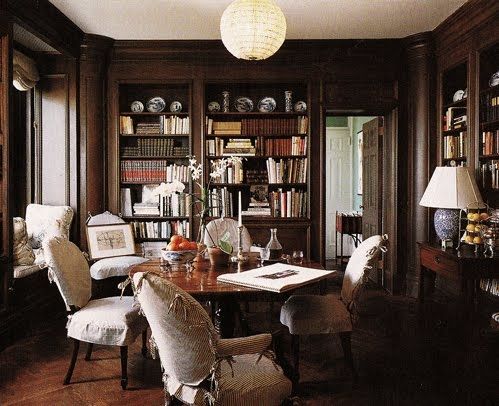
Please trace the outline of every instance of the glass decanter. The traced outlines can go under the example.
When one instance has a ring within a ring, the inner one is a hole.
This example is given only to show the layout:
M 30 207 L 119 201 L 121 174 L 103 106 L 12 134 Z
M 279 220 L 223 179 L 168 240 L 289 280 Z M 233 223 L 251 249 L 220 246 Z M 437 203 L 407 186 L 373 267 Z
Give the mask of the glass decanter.
M 269 241 L 267 245 L 266 244 L 266 249 L 268 249 L 269 254 L 269 258 L 267 258 L 271 261 L 277 261 L 281 259 L 282 255 L 282 250 L 283 252 L 282 246 L 279 242 L 277 238 L 277 230 L 276 228 L 272 228 L 270 229 L 271 233 L 271 236 Z

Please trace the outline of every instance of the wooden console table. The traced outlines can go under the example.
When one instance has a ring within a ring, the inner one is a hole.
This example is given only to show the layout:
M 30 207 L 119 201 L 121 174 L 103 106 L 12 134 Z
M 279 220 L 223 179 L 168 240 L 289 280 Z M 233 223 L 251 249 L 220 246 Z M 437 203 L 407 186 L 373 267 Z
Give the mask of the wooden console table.
M 476 255 L 470 247 L 461 248 L 459 252 L 453 249 L 442 250 L 439 245 L 435 245 L 424 242 L 419 242 L 420 258 L 419 301 L 423 302 L 425 297 L 424 286 L 424 282 L 425 276 L 431 274 L 456 281 L 459 283 L 464 303 L 468 309 L 475 304 L 476 294 L 479 288 L 479 280 L 483 278 L 499 278 L 499 257 L 489 258 L 480 255 Z
M 335 247 L 336 259 L 340 258 L 341 264 L 343 266 L 343 235 L 349 235 L 352 239 L 356 248 L 361 241 L 362 231 L 362 213 L 352 213 L 340 212 L 336 211 L 336 236 Z M 338 255 L 338 233 L 340 236 L 340 249 L 342 254 Z

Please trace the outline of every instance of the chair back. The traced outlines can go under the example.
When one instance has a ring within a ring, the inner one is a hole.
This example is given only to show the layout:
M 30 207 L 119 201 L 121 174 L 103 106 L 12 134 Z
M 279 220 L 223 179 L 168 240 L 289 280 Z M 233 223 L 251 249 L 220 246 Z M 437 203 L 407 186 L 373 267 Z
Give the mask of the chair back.
M 35 204 L 29 204 L 26 209 L 26 224 L 29 241 L 33 249 L 37 249 L 41 247 L 44 239 L 55 236 L 69 238 L 69 232 L 74 213 L 70 206 L 55 206 Z
M 91 295 L 91 280 L 88 263 L 82 252 L 76 245 L 65 238 L 57 237 L 43 240 L 43 246 L 46 263 L 49 268 L 49 279 L 55 281 L 68 310 L 69 311 L 84 307 L 90 299 Z
M 238 247 L 238 223 L 234 219 L 228 218 L 219 218 L 211 221 L 206 225 L 206 229 L 204 235 L 204 244 L 210 247 L 218 244 L 218 241 L 228 232 L 230 236 L 229 241 L 233 248 L 233 252 L 236 252 Z M 242 247 L 244 252 L 249 252 L 250 248 L 252 245 L 252 240 L 247 228 L 243 226 L 242 237 Z
M 386 245 L 388 241 L 387 236 L 374 235 L 362 242 L 355 250 L 352 254 L 347 265 L 343 281 L 341 295 L 341 299 L 351 313 L 360 294 L 362 285 L 365 279 L 366 271 L 376 266 L 378 260 L 382 251 L 386 251 Z
M 199 303 L 191 296 L 172 283 L 152 273 L 135 273 L 133 279 L 135 290 L 143 312 L 149 323 L 165 374 L 186 385 L 198 385 L 209 375 L 215 362 L 215 353 L 213 347 L 218 337 L 209 316 Z

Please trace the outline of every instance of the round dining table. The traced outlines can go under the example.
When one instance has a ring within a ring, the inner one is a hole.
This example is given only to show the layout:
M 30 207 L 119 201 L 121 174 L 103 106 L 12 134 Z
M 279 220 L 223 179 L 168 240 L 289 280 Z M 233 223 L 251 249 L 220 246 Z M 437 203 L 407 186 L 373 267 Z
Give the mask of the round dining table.
M 210 301 L 214 310 L 214 326 L 223 338 L 233 337 L 235 316 L 239 311 L 239 302 L 246 301 L 283 301 L 297 290 L 322 294 L 323 282 L 326 277 L 303 286 L 280 293 L 228 283 L 218 281 L 217 277 L 221 274 L 243 272 L 263 265 L 257 260 L 251 260 L 244 262 L 238 262 L 230 263 L 226 266 L 212 266 L 208 260 L 202 260 L 194 262 L 191 267 L 172 268 L 163 259 L 155 258 L 134 266 L 130 271 L 130 277 L 139 272 L 153 272 L 168 281 L 174 284 L 201 302 Z M 319 262 L 305 261 L 301 265 L 309 268 L 324 269 Z

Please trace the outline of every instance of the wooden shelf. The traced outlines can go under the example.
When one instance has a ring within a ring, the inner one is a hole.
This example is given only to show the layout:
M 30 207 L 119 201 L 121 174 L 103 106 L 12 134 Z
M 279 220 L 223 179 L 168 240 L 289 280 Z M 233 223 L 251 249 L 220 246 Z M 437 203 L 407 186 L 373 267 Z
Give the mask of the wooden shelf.
M 305 187 L 308 185 L 305 183 L 213 183 L 209 186 L 212 187 L 247 187 L 261 185 L 268 185 L 270 189 L 270 187 Z
M 446 163 L 453 161 L 459 162 L 463 162 L 467 161 L 467 157 L 459 157 L 457 158 L 443 158 L 443 162 Z
M 301 137 L 306 137 L 309 135 L 307 134 L 302 134 L 294 133 L 292 134 L 270 135 L 240 134 L 208 134 L 207 133 L 206 138 L 246 138 L 250 137 L 254 138 L 259 137 L 266 139 L 280 138 Z
M 285 223 L 291 221 L 306 224 L 310 222 L 310 218 L 298 217 L 283 217 L 263 216 L 259 216 L 243 215 L 243 223 L 256 222 L 261 222 L 265 221 L 271 223 Z M 212 220 L 220 217 L 206 217 L 207 220 Z M 230 218 L 236 220 L 239 218 L 233 217 L 225 216 L 225 218 Z
M 125 116 L 177 116 L 181 116 L 185 117 L 189 116 L 189 112 L 179 112 L 177 113 L 169 112 L 162 111 L 164 112 L 148 112 L 144 111 L 142 112 L 120 112 L 120 115 Z
M 129 221 L 140 220 L 160 220 L 164 221 L 177 220 L 185 220 L 190 218 L 187 216 L 148 216 L 144 215 L 142 216 L 123 216 L 122 218 Z
M 249 117 L 256 118 L 254 117 L 262 118 L 269 117 L 267 118 L 287 117 L 291 117 L 308 116 L 308 111 L 300 113 L 296 112 L 271 112 L 265 113 L 252 111 L 250 112 L 207 112 L 205 116 L 214 117 L 225 117 L 223 116 L 232 117 Z
M 166 182 L 166 180 L 158 180 L 156 181 L 134 181 L 124 182 L 120 181 L 120 185 L 139 185 L 156 184 L 163 183 L 161 182 Z M 188 186 L 189 182 L 181 182 L 183 183 Z
M 480 127 L 482 130 L 486 130 L 487 129 L 499 127 L 499 120 L 495 120 L 493 121 L 481 122 Z
M 449 103 L 442 106 L 443 111 L 444 111 L 451 107 L 466 107 L 468 98 L 466 98 L 455 102 Z
M 464 126 L 464 127 L 448 130 L 442 131 L 442 136 L 457 136 L 462 132 L 467 131 L 467 126 Z
M 481 155 L 479 156 L 479 160 L 492 160 L 499 159 L 499 154 L 493 154 L 491 155 Z
M 305 155 L 247 155 L 231 154 L 231 156 L 236 156 L 247 159 L 266 159 L 270 158 L 279 159 L 284 158 L 282 159 L 293 158 L 304 158 L 308 157 Z M 221 159 L 229 157 L 227 156 L 229 155 L 219 156 L 215 156 L 207 155 L 206 158 L 209 159 Z
M 160 159 L 162 160 L 171 159 L 169 160 L 180 159 L 188 159 L 188 157 L 184 156 L 165 156 L 167 155 L 159 156 L 128 156 L 122 155 L 121 158 L 122 160 L 126 159 L 127 160 L 135 160 L 133 159 L 142 160 L 149 160 L 147 159 L 156 160 Z
M 188 137 L 191 135 L 189 134 L 168 134 L 152 133 L 150 134 L 120 134 L 120 136 L 124 138 L 129 137 L 131 138 L 136 137 L 136 138 L 145 137 L 165 138 L 172 137 Z

